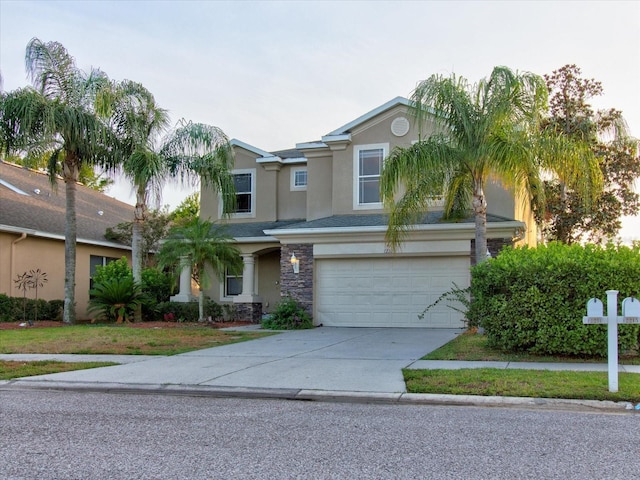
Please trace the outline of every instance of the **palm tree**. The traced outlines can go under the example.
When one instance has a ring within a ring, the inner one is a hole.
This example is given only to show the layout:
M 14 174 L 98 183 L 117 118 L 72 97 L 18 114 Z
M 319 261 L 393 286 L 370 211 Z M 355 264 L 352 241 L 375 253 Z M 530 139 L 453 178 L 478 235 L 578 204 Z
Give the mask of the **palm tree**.
M 487 203 L 483 189 L 489 177 L 496 178 L 517 192 L 525 192 L 534 209 L 542 207 L 542 171 L 555 172 L 567 182 L 590 192 L 597 190 L 601 182 L 595 161 L 586 148 L 558 137 L 540 136 L 538 126 L 547 104 L 547 90 L 543 78 L 530 73 L 517 74 L 505 67 L 496 67 L 488 78 L 472 86 L 464 78 L 453 76 L 446 78 L 437 74 L 418 84 L 412 95 L 412 108 L 420 133 L 425 120 L 432 119 L 438 126 L 437 132 L 407 148 L 396 147 L 386 159 L 381 176 L 381 194 L 385 205 L 390 211 L 387 241 L 392 248 L 397 248 L 410 226 L 419 222 L 435 198 L 444 194 L 444 219 L 462 218 L 468 215 L 470 204 L 475 220 L 475 262 L 485 260 L 487 249 L 486 226 Z
M 134 280 L 140 283 L 142 272 L 142 235 L 148 212 L 149 200 L 159 205 L 163 183 L 168 179 L 177 178 L 182 181 L 200 178 L 203 183 L 218 190 L 227 198 L 235 198 L 233 180 L 230 170 L 233 164 L 232 149 L 226 136 L 218 127 L 181 121 L 174 130 L 162 138 L 169 124 L 168 113 L 157 105 L 152 94 L 141 84 L 126 80 L 118 84 L 114 84 L 108 94 L 101 98 L 103 110 L 109 112 L 115 129 L 128 149 L 127 156 L 121 166 L 124 175 L 132 182 L 136 195 L 132 233 L 132 267 Z
M 209 221 L 196 218 L 186 225 L 173 227 L 158 254 L 160 268 L 171 267 L 176 269 L 181 267 L 184 259 L 188 259 L 192 270 L 192 277 L 199 286 L 199 320 L 204 322 L 204 290 L 210 286 L 212 273 L 222 280 L 227 270 L 234 274 L 239 275 L 243 268 L 243 262 L 238 249 L 231 243 L 233 239 L 224 233 L 223 228 Z
M 59 174 L 65 182 L 66 206 L 65 229 L 65 292 L 63 322 L 75 323 L 76 218 L 76 186 L 82 165 L 104 165 L 117 160 L 117 142 L 111 130 L 98 117 L 94 108 L 94 102 L 97 92 L 109 82 L 106 74 L 94 68 L 87 74 L 76 67 L 74 59 L 60 43 L 54 42 L 45 43 L 34 37 L 28 44 L 26 50 L 26 67 L 34 88 L 23 88 L 3 95 L 0 122 L 2 147 L 7 152 L 20 150 L 35 154 L 50 151 L 48 170 L 53 184 Z

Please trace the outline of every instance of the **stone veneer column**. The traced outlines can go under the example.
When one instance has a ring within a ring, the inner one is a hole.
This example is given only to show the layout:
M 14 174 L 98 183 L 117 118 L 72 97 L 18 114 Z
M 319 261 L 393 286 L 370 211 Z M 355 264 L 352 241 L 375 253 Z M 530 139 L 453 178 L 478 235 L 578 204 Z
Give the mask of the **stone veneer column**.
M 313 254 L 313 245 L 309 244 L 290 244 L 281 246 L 280 273 L 280 289 L 281 297 L 290 296 L 301 304 L 311 316 L 313 313 L 313 267 L 314 263 Z M 293 252 L 299 261 L 299 274 L 294 273 L 290 260 Z
M 497 256 L 500 251 L 506 246 L 514 246 L 514 241 L 510 238 L 492 238 L 487 240 L 487 247 L 492 257 Z M 470 243 L 470 250 L 471 264 L 472 266 L 476 264 L 475 253 L 475 239 L 472 239 Z

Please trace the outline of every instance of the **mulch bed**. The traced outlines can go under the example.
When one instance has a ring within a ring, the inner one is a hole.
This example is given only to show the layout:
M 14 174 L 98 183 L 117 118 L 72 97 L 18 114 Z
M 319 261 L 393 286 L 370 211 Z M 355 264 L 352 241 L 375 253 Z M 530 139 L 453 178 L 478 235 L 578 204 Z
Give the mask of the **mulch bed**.
M 229 322 L 214 322 L 200 323 L 196 322 L 188 323 L 184 322 L 180 323 L 176 322 L 155 321 L 151 322 L 130 323 L 125 325 L 132 328 L 181 328 L 193 326 L 205 326 L 213 328 L 221 328 L 251 325 L 252 323 L 247 321 Z M 60 321 L 36 321 L 33 326 L 21 326 L 22 322 L 0 322 L 0 330 L 12 330 L 28 328 L 37 328 L 62 327 L 66 326 Z

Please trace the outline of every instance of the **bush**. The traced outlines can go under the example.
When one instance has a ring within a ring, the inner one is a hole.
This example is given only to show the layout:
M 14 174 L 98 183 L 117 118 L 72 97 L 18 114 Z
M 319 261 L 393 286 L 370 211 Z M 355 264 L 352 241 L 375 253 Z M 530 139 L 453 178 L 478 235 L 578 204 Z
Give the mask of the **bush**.
M 35 306 L 37 301 L 37 320 L 61 320 L 62 309 L 64 304 L 63 300 L 55 300 L 47 301 L 40 299 L 37 300 L 28 298 L 26 300 L 26 316 L 23 310 L 23 297 L 10 297 L 4 294 L 0 294 L 0 322 L 32 321 L 36 320 L 35 315 L 36 310 Z
M 173 290 L 173 285 L 174 281 L 172 276 L 156 268 L 147 268 L 142 271 L 142 290 L 147 300 L 142 306 L 142 319 L 146 321 L 153 320 L 158 316 L 157 311 L 158 305 L 169 300 Z
M 467 315 L 470 326 L 481 326 L 485 329 L 490 346 L 509 351 L 527 351 L 531 353 L 584 356 L 590 355 L 607 356 L 607 325 L 582 325 L 582 318 L 586 313 L 586 302 L 593 297 L 600 298 L 606 304 L 606 290 L 619 290 L 618 303 L 628 296 L 640 297 L 640 248 L 609 245 L 604 248 L 592 245 L 566 245 L 555 243 L 533 249 L 505 249 L 495 258 L 472 267 L 471 295 L 473 300 Z M 637 349 L 639 325 L 619 325 L 619 349 L 623 351 Z
M 182 322 L 197 322 L 199 319 L 198 302 L 181 303 L 179 302 L 164 302 L 158 304 L 156 310 L 156 320 L 160 320 Z M 204 314 L 205 318 L 211 317 L 212 321 L 221 321 L 223 317 L 223 310 L 221 306 L 206 297 L 204 307 Z
M 313 327 L 311 316 L 306 311 L 299 302 L 290 297 L 287 297 L 276 304 L 275 309 L 269 316 L 262 320 L 262 327 L 266 329 L 284 330 L 297 329 L 305 329 Z
M 111 278 L 95 284 L 94 288 L 90 290 L 90 297 L 88 313 L 97 313 L 109 321 L 116 320 L 119 324 L 123 321 L 128 321 L 133 315 L 137 308 L 145 302 L 145 298 L 141 290 L 141 286 L 135 283 L 132 278 L 128 277 L 122 278 Z
M 92 278 L 94 285 L 99 284 L 111 279 L 118 279 L 132 277 L 132 271 L 128 264 L 126 257 L 122 257 L 122 258 L 108 263 L 103 266 L 97 266 L 96 271 Z

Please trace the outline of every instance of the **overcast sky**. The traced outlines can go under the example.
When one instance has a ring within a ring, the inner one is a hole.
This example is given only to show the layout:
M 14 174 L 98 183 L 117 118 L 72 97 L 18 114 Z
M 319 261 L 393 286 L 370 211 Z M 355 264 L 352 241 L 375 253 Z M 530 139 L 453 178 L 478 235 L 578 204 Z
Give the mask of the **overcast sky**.
M 543 75 L 572 62 L 580 67 L 584 77 L 602 81 L 605 94 L 593 102 L 596 107 L 613 107 L 622 110 L 633 135 L 640 138 L 640 1 L 498 1 L 414 1 L 410 2 L 356 1 L 297 2 L 133 1 L 89 1 L 77 2 L 0 0 L 0 70 L 5 91 L 27 85 L 24 64 L 25 45 L 33 37 L 62 43 L 82 68 L 99 67 L 115 80 L 137 80 L 150 90 L 162 107 L 168 109 L 174 122 L 182 118 L 221 127 L 228 135 L 265 150 L 285 149 L 318 138 L 397 96 L 409 96 L 416 83 L 435 73 L 461 75 L 474 82 L 488 75 L 496 64 Z M 164 201 L 175 206 L 183 195 L 170 191 Z

